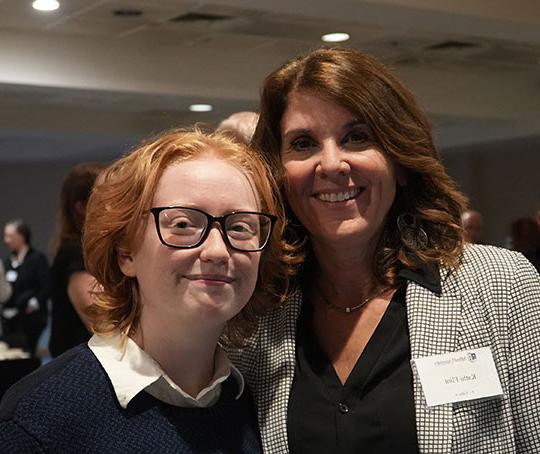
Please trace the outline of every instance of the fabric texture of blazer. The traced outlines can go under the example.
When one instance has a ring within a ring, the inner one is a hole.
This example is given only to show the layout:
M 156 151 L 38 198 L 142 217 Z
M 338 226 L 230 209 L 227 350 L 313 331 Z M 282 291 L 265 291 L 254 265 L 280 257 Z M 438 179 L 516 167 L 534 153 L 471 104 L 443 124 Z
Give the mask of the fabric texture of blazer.
M 406 294 L 407 313 L 412 359 L 416 358 L 490 346 L 504 393 L 502 398 L 444 404 L 436 407 L 427 408 L 419 378 L 413 377 L 418 445 L 421 453 L 437 454 L 520 453 L 540 453 L 540 277 L 530 263 L 520 254 L 489 246 L 468 245 L 465 249 L 462 263 L 457 271 L 440 269 L 442 292 L 438 294 L 413 282 L 408 282 Z M 265 453 L 288 453 L 287 430 L 287 406 L 295 368 L 295 342 L 296 322 L 302 305 L 302 296 L 299 291 L 283 305 L 263 317 L 254 335 L 244 349 L 230 352 L 230 356 L 243 373 L 254 395 Z

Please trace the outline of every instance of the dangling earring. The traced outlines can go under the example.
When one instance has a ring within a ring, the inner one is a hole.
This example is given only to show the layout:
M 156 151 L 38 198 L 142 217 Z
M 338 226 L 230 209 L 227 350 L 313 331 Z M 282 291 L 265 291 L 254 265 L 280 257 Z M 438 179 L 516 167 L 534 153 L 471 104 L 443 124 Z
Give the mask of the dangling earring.
M 401 241 L 408 249 L 413 251 L 426 248 L 428 244 L 428 237 L 426 232 L 420 225 L 415 215 L 408 213 L 402 213 L 397 218 L 397 226 L 400 233 Z

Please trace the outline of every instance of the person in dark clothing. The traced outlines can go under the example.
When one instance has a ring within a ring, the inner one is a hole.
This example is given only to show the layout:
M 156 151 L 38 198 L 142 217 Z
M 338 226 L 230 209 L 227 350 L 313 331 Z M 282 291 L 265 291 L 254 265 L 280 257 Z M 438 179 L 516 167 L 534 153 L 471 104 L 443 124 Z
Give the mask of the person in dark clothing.
M 82 250 L 81 237 L 87 202 L 94 183 L 99 173 L 105 166 L 97 163 L 83 163 L 72 168 L 66 176 L 63 182 L 60 198 L 60 205 L 56 243 L 56 251 L 51 270 L 52 282 L 51 294 L 52 306 L 52 322 L 49 349 L 51 356 L 55 357 L 75 346 L 90 339 L 89 322 L 84 310 L 93 302 L 90 294 L 95 284 L 95 279 L 85 270 Z
M 87 311 L 94 334 L 88 343 L 74 347 L 9 389 L 0 404 L 0 446 L 10 452 L 119 453 L 261 453 L 260 438 L 250 396 L 240 372 L 232 365 L 222 346 L 240 346 L 251 333 L 257 317 L 276 302 L 264 296 L 287 270 L 281 240 L 284 218 L 265 162 L 247 147 L 218 132 L 208 135 L 196 130 L 169 132 L 141 146 L 106 169 L 100 177 L 88 202 L 82 242 L 87 271 L 97 280 L 93 303 Z
M 31 229 L 23 220 L 9 220 L 4 227 L 4 241 L 10 251 L 10 255 L 4 260 L 5 275 L 12 288 L 11 297 L 3 304 L 1 317 L 4 340 L 12 347 L 22 348 L 31 354 L 35 354 L 39 337 L 46 325 L 48 312 L 47 305 L 50 293 L 50 275 L 48 262 L 46 256 L 31 246 Z

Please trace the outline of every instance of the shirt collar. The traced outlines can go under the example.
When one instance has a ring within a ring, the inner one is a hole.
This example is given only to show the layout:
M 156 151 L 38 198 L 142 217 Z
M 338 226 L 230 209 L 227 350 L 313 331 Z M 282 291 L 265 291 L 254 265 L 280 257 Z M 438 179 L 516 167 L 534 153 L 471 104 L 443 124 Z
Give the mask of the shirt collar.
M 11 254 L 10 258 L 11 260 L 12 268 L 17 268 L 23 263 L 25 258 L 29 251 L 30 247 L 26 245 L 16 254 Z
M 398 272 L 398 277 L 408 280 L 413 281 L 419 285 L 439 295 L 442 293 L 442 285 L 438 267 L 433 264 L 428 264 L 416 269 L 410 269 L 406 268 L 402 269 Z
M 90 348 L 104 369 L 111 382 L 120 406 L 126 408 L 131 400 L 139 393 L 144 390 L 159 400 L 172 405 L 184 407 L 207 407 L 214 404 L 219 398 L 222 384 L 231 374 L 236 381 L 238 386 L 237 400 L 242 393 L 245 385 L 243 377 L 237 368 L 233 366 L 222 348 L 218 346 L 216 352 L 214 374 L 209 384 L 194 398 L 184 391 L 172 381 L 156 362 L 128 336 L 122 349 L 122 340 L 120 335 L 110 336 L 95 335 L 87 342 Z

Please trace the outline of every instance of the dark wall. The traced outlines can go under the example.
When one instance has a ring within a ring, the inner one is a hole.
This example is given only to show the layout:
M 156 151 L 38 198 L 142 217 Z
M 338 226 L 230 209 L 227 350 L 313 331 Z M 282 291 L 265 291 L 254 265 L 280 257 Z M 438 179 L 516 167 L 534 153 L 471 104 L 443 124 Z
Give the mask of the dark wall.
M 515 140 L 472 145 L 443 151 L 443 159 L 448 170 L 458 183 L 461 189 L 469 198 L 471 207 L 481 212 L 484 216 L 484 241 L 491 244 L 505 246 L 510 224 L 515 218 L 533 216 L 540 201 L 540 137 L 529 137 Z
M 50 242 L 54 233 L 61 185 L 64 176 L 74 163 L 1 163 L 0 168 L 0 224 L 3 234 L 3 227 L 8 220 L 15 218 L 21 218 L 28 222 L 32 230 L 32 244 L 37 248 L 48 254 Z M 2 240 L 0 248 L 2 258 L 7 255 L 8 251 Z

